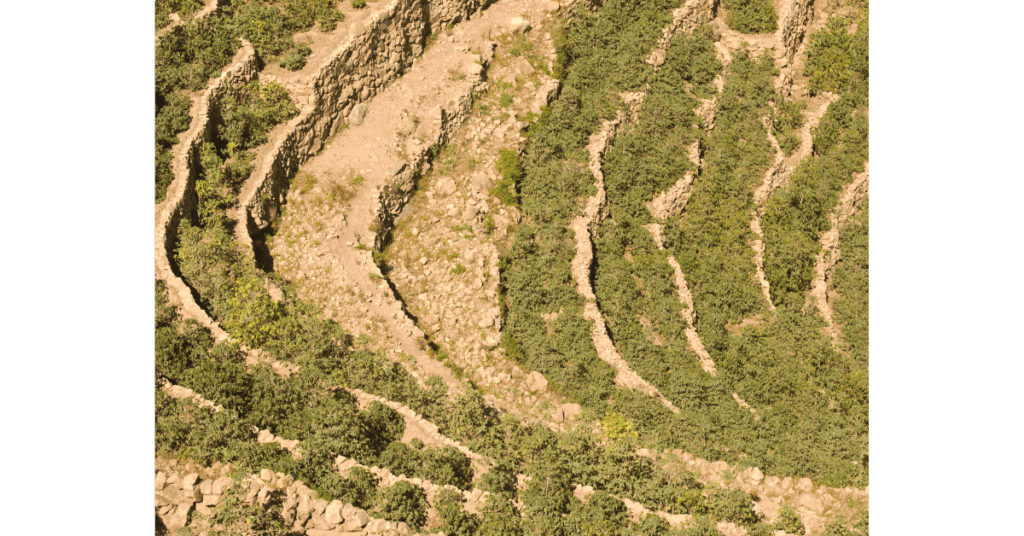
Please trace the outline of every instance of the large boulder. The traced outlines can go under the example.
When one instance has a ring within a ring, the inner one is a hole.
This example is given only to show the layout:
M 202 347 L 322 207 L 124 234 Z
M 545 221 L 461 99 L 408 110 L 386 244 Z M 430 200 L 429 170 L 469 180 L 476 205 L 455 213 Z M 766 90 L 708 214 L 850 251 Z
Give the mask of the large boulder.
M 449 177 L 441 177 L 434 186 L 434 191 L 439 195 L 446 196 L 454 194 L 457 188 L 454 180 Z
M 358 126 L 362 124 L 369 111 L 368 106 L 364 103 L 360 103 L 353 108 L 348 117 L 348 121 L 351 125 Z
M 548 386 L 548 382 L 541 372 L 537 371 L 534 371 L 529 374 L 527 382 L 527 387 L 532 391 L 545 392 Z
M 328 523 L 335 526 L 343 523 L 345 519 L 342 512 L 344 504 L 341 501 L 335 500 L 329 503 L 325 509 L 324 518 Z

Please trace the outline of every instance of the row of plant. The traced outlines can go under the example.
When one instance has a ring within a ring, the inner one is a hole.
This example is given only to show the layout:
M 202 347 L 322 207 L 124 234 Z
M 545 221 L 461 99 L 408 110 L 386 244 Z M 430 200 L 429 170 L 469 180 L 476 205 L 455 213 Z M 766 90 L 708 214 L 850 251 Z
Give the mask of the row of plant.
M 518 188 L 522 204 L 523 222 L 515 229 L 510 250 L 501 262 L 503 289 L 502 303 L 507 322 L 503 340 L 507 353 L 529 369 L 542 371 L 552 387 L 590 411 L 589 418 L 601 419 L 611 410 L 638 424 L 643 443 L 673 449 L 687 433 L 686 424 L 652 397 L 627 389 L 616 389 L 614 369 L 598 357 L 591 339 L 592 323 L 582 317 L 583 299 L 578 293 L 569 268 L 575 253 L 575 238 L 569 224 L 587 197 L 594 193 L 594 178 L 588 168 L 588 137 L 624 106 L 617 93 L 644 90 L 655 71 L 645 61 L 679 2 L 668 1 L 608 2 L 594 14 L 580 12 L 557 38 L 558 60 L 555 72 L 566 73 L 560 96 L 531 128 Z
M 864 211 L 851 219 L 840 234 L 840 244 L 841 256 L 832 273 L 832 287 L 838 295 L 834 303 L 834 319 L 841 328 L 843 344 L 843 349 L 856 359 L 866 370 L 868 363 L 868 326 L 869 250 L 868 246 L 869 228 L 868 209 L 865 205 Z
M 158 203 L 165 198 L 167 187 L 173 179 L 170 148 L 179 141 L 177 135 L 187 129 L 191 120 L 189 113 L 193 95 L 207 86 L 209 80 L 225 67 L 240 47 L 240 38 L 248 40 L 253 46 L 260 61 L 278 62 L 284 69 L 297 70 L 303 67 L 311 51 L 307 44 L 295 42 L 293 35 L 316 27 L 320 32 L 332 32 L 344 15 L 334 7 L 334 0 L 218 0 L 218 9 L 213 15 L 176 26 L 161 36 L 155 50 L 155 126 L 156 148 L 155 171 L 155 198 Z M 191 1 L 157 0 L 158 26 L 161 15 L 174 8 L 183 12 L 196 8 Z
M 731 29 L 748 34 L 757 34 L 770 33 L 778 30 L 778 16 L 771 0 L 724 0 L 723 5 L 726 9 L 726 23 Z
M 665 63 L 653 78 L 634 127 L 615 137 L 602 164 L 610 216 L 602 222 L 595 236 L 594 290 L 602 313 L 619 352 L 635 371 L 653 384 L 680 409 L 677 446 L 710 458 L 730 458 L 742 450 L 742 442 L 758 435 L 751 429 L 752 418 L 738 406 L 721 384 L 702 370 L 697 356 L 689 347 L 685 332 L 687 326 L 675 286 L 673 270 L 667 261 L 668 252 L 659 250 L 645 224 L 656 223 L 644 205 L 657 193 L 666 190 L 686 174 L 698 171 L 687 155 L 690 146 L 704 137 L 693 110 L 699 105 L 693 93 L 708 97 L 715 91 L 711 83 L 722 68 L 715 54 L 710 32 L 704 29 L 693 36 L 676 36 L 667 50 Z
M 829 216 L 837 203 L 843 187 L 852 180 L 852 174 L 861 171 L 868 154 L 868 120 L 865 110 L 868 103 L 867 50 L 867 21 L 862 22 L 854 36 L 847 33 L 847 21 L 837 18 L 831 20 L 828 26 L 811 37 L 808 52 L 807 74 L 812 89 L 840 92 L 840 99 L 831 105 L 813 134 L 813 154 L 799 163 L 788 185 L 777 192 L 765 207 L 764 226 L 766 241 L 765 270 L 771 286 L 773 299 L 776 304 L 801 305 L 814 277 L 814 260 L 820 249 L 820 235 L 830 227 Z
M 196 291 L 202 304 L 234 338 L 254 348 L 261 348 L 274 358 L 299 364 L 304 372 L 294 380 L 278 378 L 265 365 L 246 372 L 236 350 L 228 346 L 208 347 L 211 337 L 193 324 L 189 330 L 166 326 L 163 335 L 172 341 L 163 344 L 157 361 L 162 374 L 229 408 L 239 417 L 282 436 L 323 448 L 322 461 L 341 453 L 366 463 L 378 463 L 411 476 L 423 476 L 435 482 L 467 485 L 470 472 L 467 459 L 458 452 L 427 452 L 380 440 L 370 450 L 318 443 L 315 427 L 321 426 L 330 411 L 314 409 L 327 401 L 312 402 L 304 375 L 318 372 L 331 378 L 324 384 L 357 387 L 403 402 L 432 419 L 447 433 L 496 458 L 520 460 L 512 465 L 516 472 L 530 473 L 523 459 L 531 444 L 520 441 L 532 434 L 553 434 L 545 428 L 530 429 L 511 419 L 501 419 L 474 391 L 450 403 L 443 382 L 436 378 L 429 380 L 430 389 L 422 390 L 402 368 L 379 355 L 349 351 L 352 342 L 336 324 L 321 317 L 318 309 L 297 299 L 293 289 L 280 280 L 256 269 L 250 253 L 232 241 L 225 212 L 234 196 L 226 161 L 232 162 L 230 146 L 239 151 L 250 146 L 263 128 L 239 128 L 241 120 L 252 115 L 232 113 L 232 106 L 224 106 L 212 144 L 207 145 L 197 186 L 198 204 L 196 226 L 183 222 L 176 259 L 182 275 Z M 640 458 L 597 454 L 601 473 L 590 468 L 566 475 L 567 481 L 580 482 L 635 498 L 654 508 L 688 511 L 679 498 L 692 488 L 664 486 L 670 476 L 635 480 L 635 475 L 654 475 L 651 462 Z M 175 338 L 179 332 L 204 341 L 195 346 Z M 634 478 L 625 473 L 611 480 L 609 476 L 620 467 L 628 467 Z M 274 301 L 269 290 L 272 285 L 281 288 L 281 300 Z M 388 438 L 402 435 L 396 429 Z M 553 436 L 544 441 L 559 444 Z M 589 447 L 603 453 L 594 442 Z M 312 482 L 319 482 L 315 476 L 305 477 Z M 336 396 L 332 390 L 325 401 Z
M 827 176 L 825 171 L 839 166 L 820 159 L 818 149 L 845 155 L 832 161 L 862 164 L 866 154 L 851 154 L 858 145 L 846 142 L 850 132 L 861 132 L 848 93 L 832 107 L 815 134 L 815 156 L 801 163 L 788 187 L 770 201 L 764 220 L 768 275 L 777 312 L 769 313 L 754 277 L 749 220 L 753 208 L 752 193 L 762 178 L 773 152 L 761 119 L 769 116 L 782 104 L 771 83 L 776 72 L 769 57 L 754 58 L 740 52 L 727 74 L 714 129 L 707 137 L 704 164 L 682 218 L 666 225 L 666 240 L 681 265 L 693 295 L 697 316 L 697 330 L 716 364 L 719 380 L 727 391 L 737 392 L 758 411 L 759 420 L 730 422 L 729 434 L 742 442 L 740 449 L 752 462 L 773 474 L 805 475 L 830 486 L 867 485 L 867 378 L 864 366 L 835 351 L 822 333 L 823 319 L 802 310 L 807 287 L 790 284 L 780 274 L 790 275 L 813 262 L 817 249 L 817 233 L 811 238 L 814 248 L 800 248 L 798 240 L 811 233 L 789 232 L 797 221 L 805 227 L 813 212 L 778 208 L 823 206 L 824 222 L 835 202 L 818 201 L 821 190 L 837 192 L 842 183 L 825 188 L 807 178 Z M 745 319 L 754 319 L 754 325 L 741 330 L 733 327 Z

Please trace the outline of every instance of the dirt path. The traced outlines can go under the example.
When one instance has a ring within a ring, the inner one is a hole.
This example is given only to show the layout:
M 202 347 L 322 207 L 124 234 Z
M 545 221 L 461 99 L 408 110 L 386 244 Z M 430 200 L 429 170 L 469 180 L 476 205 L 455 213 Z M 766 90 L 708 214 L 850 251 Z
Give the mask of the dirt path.
M 828 295 L 829 280 L 833 269 L 841 257 L 839 237 L 848 220 L 859 212 L 868 196 L 869 184 L 869 163 L 865 162 L 864 172 L 855 174 L 853 181 L 844 187 L 839 202 L 829 217 L 832 226 L 821 236 L 822 251 L 817 255 L 815 265 L 815 277 L 812 282 L 809 299 L 813 301 L 828 325 L 827 330 L 834 346 L 838 346 L 841 336 L 841 332 L 834 322 L 831 301 Z

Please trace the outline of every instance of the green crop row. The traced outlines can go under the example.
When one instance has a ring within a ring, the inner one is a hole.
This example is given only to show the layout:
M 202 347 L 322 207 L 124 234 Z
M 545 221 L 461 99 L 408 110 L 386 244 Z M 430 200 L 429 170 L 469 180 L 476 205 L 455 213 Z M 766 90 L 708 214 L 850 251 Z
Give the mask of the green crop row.
M 771 33 L 778 29 L 778 17 L 771 0 L 724 0 L 724 6 L 727 10 L 726 23 L 730 28 L 742 33 L 753 34 Z
M 869 250 L 868 246 L 869 226 L 868 210 L 866 206 L 864 211 L 851 219 L 840 235 L 841 258 L 833 270 L 833 288 L 839 295 L 834 304 L 835 320 L 840 327 L 845 345 L 844 349 L 857 359 L 866 370 L 868 361 L 868 324 Z

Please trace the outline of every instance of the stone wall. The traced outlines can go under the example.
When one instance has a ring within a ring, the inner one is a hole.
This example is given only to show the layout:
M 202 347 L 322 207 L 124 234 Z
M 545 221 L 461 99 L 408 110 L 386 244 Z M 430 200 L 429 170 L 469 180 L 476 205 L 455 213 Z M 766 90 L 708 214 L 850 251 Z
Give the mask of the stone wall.
M 275 494 L 283 495 L 282 516 L 295 533 L 316 536 L 344 534 L 374 534 L 407 535 L 412 533 L 407 524 L 372 518 L 366 511 L 337 500 L 329 501 L 319 498 L 318 493 L 289 475 L 264 469 L 257 474 L 246 476 L 235 489 L 243 503 L 265 506 Z M 210 468 L 178 467 L 176 460 L 166 461 L 157 459 L 155 479 L 155 506 L 158 523 L 170 532 L 186 526 L 190 512 L 194 511 L 203 516 L 211 516 L 236 484 L 236 480 L 229 476 L 230 469 L 227 465 Z
M 813 4 L 814 0 L 794 0 L 786 13 L 782 18 L 782 23 L 780 27 L 781 35 L 781 40 L 786 52 L 788 60 L 792 61 L 797 49 L 803 40 L 805 34 L 809 23 L 813 15 Z
M 354 23 L 350 29 L 351 37 L 326 59 L 320 69 L 310 82 L 303 102 L 299 102 L 300 114 L 288 123 L 282 134 L 272 141 L 272 150 L 257 166 L 256 171 L 242 188 L 236 240 L 251 247 L 252 236 L 264 230 L 276 217 L 289 186 L 290 179 L 302 164 L 315 155 L 344 122 L 355 106 L 372 98 L 408 70 L 423 51 L 428 35 L 465 19 L 472 13 L 486 6 L 490 0 L 393 0 L 366 21 Z
M 217 339 L 221 340 L 227 336 L 195 301 L 191 290 L 177 274 L 173 259 L 179 225 L 183 219 L 191 219 L 196 209 L 197 199 L 195 189 L 201 145 L 212 140 L 213 130 L 210 119 L 219 99 L 257 77 L 257 61 L 255 49 L 245 40 L 232 61 L 195 101 L 190 112 L 192 122 L 189 129 L 179 136 L 180 143 L 173 148 L 172 170 L 175 177 L 168 188 L 165 201 L 156 206 L 155 247 L 155 275 L 166 284 L 170 302 L 178 306 L 184 316 L 197 320 L 211 330 Z

